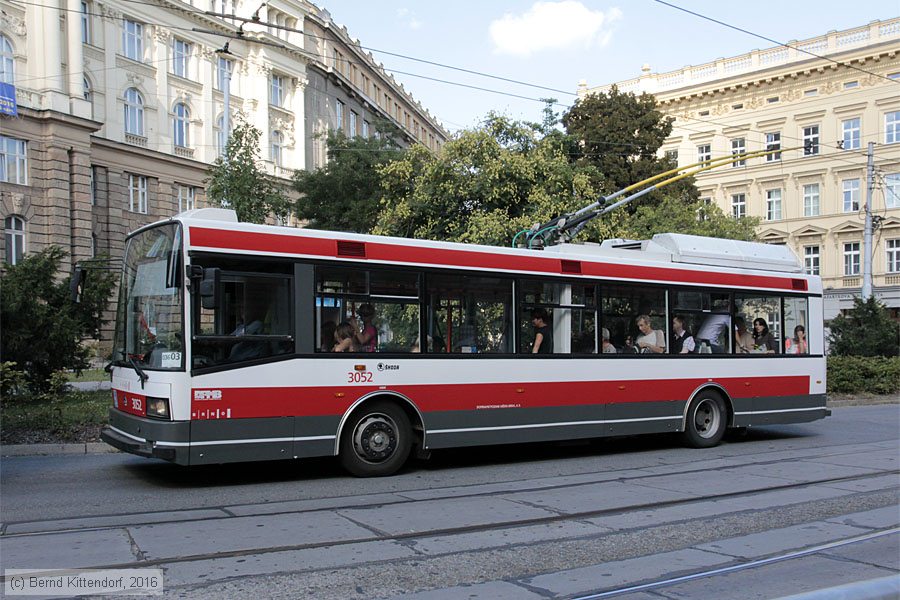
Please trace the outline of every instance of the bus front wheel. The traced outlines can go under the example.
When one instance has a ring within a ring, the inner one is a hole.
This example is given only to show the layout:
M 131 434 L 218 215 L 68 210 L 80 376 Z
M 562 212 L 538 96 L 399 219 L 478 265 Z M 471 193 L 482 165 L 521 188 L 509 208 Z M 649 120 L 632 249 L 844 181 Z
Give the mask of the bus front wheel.
M 723 438 L 727 424 L 727 412 L 724 400 L 714 392 L 709 391 L 701 393 L 692 401 L 688 410 L 684 433 L 684 439 L 689 446 L 696 448 L 705 448 L 717 445 Z
M 404 411 L 394 403 L 379 401 L 364 406 L 353 414 L 347 424 L 342 435 L 339 455 L 342 466 L 353 475 L 361 477 L 371 477 L 391 475 L 401 468 L 408 458 L 412 445 L 412 431 L 409 419 Z

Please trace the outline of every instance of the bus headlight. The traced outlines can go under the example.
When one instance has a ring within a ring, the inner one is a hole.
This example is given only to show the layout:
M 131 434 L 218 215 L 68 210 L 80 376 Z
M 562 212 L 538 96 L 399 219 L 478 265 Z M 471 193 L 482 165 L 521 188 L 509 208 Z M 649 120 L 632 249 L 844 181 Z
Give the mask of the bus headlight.
M 146 400 L 146 413 L 147 417 L 166 419 L 170 419 L 169 402 L 167 398 L 147 397 Z

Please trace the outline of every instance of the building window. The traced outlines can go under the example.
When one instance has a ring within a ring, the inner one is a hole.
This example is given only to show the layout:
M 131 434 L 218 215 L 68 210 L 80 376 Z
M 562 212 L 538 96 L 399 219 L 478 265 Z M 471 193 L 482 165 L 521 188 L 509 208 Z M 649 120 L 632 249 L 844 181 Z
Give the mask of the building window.
M 844 243 L 843 247 L 844 265 L 844 275 L 849 276 L 860 275 L 860 242 L 852 242 L 850 243 Z
M 803 186 L 803 204 L 804 216 L 808 217 L 813 216 L 819 216 L 820 212 L 820 188 L 819 184 L 809 184 Z
M 842 121 L 842 134 L 843 132 L 842 147 L 845 150 L 856 149 L 860 149 L 860 134 L 861 122 L 860 118 L 854 118 L 852 119 Z
M 90 169 L 90 198 L 92 206 L 96 205 L 97 195 L 97 167 L 92 165 Z
M 227 149 L 227 137 L 224 125 L 224 114 L 219 116 L 216 120 L 214 129 L 215 129 L 216 148 L 217 156 L 224 157 Z
M 82 43 L 89 44 L 91 43 L 90 12 L 90 8 L 88 2 L 81 2 L 81 33 Z
M 803 128 L 803 134 L 804 156 L 811 156 L 819 154 L 819 125 L 811 125 Z
M 678 160 L 678 149 L 673 150 L 666 150 L 664 155 L 666 160 L 671 162 L 677 166 Z
M 732 154 L 733 157 L 741 155 L 746 153 L 746 143 L 745 138 L 736 138 L 731 140 L 731 144 Z M 732 167 L 740 167 L 746 165 L 746 160 L 740 160 L 732 163 Z
M 147 214 L 148 210 L 147 193 L 147 177 L 129 174 L 129 196 L 130 202 L 129 211 L 143 214 Z
M 738 219 L 741 218 L 746 217 L 746 195 L 743 193 L 731 194 L 732 212 L 733 217 Z
M 0 83 L 15 84 L 15 63 L 12 42 L 5 36 L 0 34 Z
M 97 255 L 98 241 L 96 234 L 91 234 L 91 257 L 96 259 Z
M 353 137 L 357 135 L 357 128 L 358 116 L 356 112 L 351 110 L 349 114 L 349 136 Z
M 0 181 L 15 184 L 27 185 L 27 148 L 26 141 L 8 137 L 0 136 Z
M 188 42 L 176 38 L 173 42 L 173 74 L 180 77 L 185 78 L 189 78 L 189 63 L 192 50 L 192 45 Z
M 780 132 L 772 132 L 770 133 L 766 133 L 766 151 L 771 153 L 766 155 L 766 162 L 773 162 L 781 159 L 781 152 L 771 152 L 781 149 L 781 137 Z
M 847 90 L 857 88 L 859 87 L 859 82 L 856 80 L 852 81 L 846 82 L 843 85 L 843 89 Z
M 782 219 L 782 189 L 771 189 L 766 191 L 767 208 L 766 219 L 769 221 L 773 221 Z
M 886 208 L 900 208 L 900 173 L 893 173 L 885 175 L 885 204 Z
M 284 141 L 282 132 L 276 131 L 272 131 L 270 135 L 270 159 L 275 165 L 279 167 L 283 166 L 283 147 Z
M 89 80 L 85 77 L 83 77 L 83 92 L 84 100 L 92 104 L 92 91 L 91 86 Z
M 128 134 L 144 136 L 144 104 L 142 96 L 136 88 L 130 88 L 126 90 L 124 97 L 125 101 L 124 110 L 125 132 Z
M 900 273 L 900 239 L 890 239 L 886 241 L 886 271 L 889 273 Z
M 339 100 L 337 100 L 335 105 L 336 109 L 336 129 L 340 132 L 343 128 L 343 124 L 344 104 Z
M 808 89 L 803 92 L 804 97 L 813 97 L 818 95 L 818 91 L 817 88 L 811 88 L 813 89 Z
M 777 96 L 773 97 L 771 97 L 767 98 L 767 103 L 771 104 L 779 102 L 780 98 Z
M 219 56 L 217 60 L 216 77 L 216 89 L 220 91 L 224 91 L 234 71 L 234 61 Z
M 189 147 L 190 112 L 187 106 L 182 103 L 177 103 L 174 108 L 174 130 L 173 134 L 175 147 Z
M 885 143 L 890 144 L 900 142 L 900 111 L 885 113 Z
M 804 246 L 804 265 L 806 273 L 812 275 L 820 275 L 820 251 L 819 246 Z
M 285 96 L 285 81 L 283 76 L 273 74 L 270 79 L 270 104 L 277 107 L 283 107 Z
M 24 219 L 18 216 L 10 216 L 5 219 L 5 235 L 6 251 L 5 262 L 11 265 L 15 265 L 20 263 L 24 256 L 25 248 L 25 223 Z
M 362 135 L 364 138 L 368 138 L 370 134 L 370 124 L 367 120 L 363 120 L 362 125 Z
M 843 197 L 843 212 L 855 212 L 859 210 L 860 206 L 860 179 L 846 179 L 842 181 Z
M 179 185 L 178 190 L 178 202 L 179 212 L 191 210 L 195 209 L 195 187 L 184 185 Z
M 123 33 L 123 54 L 128 58 L 137 61 L 143 61 L 143 28 L 142 24 L 126 19 L 125 18 Z
M 711 159 L 711 144 L 705 144 L 697 146 L 697 153 L 699 163 L 708 163 Z

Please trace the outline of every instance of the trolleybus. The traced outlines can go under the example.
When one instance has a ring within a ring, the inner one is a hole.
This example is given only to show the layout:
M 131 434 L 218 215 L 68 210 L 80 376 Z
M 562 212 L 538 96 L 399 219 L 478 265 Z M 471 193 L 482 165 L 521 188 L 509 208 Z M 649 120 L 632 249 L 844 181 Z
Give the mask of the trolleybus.
M 388 475 L 399 469 L 411 453 L 443 448 L 681 431 L 688 444 L 702 448 L 719 444 L 726 429 L 812 421 L 826 416 L 821 279 L 807 274 L 787 247 L 671 234 L 643 241 L 609 240 L 599 244 L 560 244 L 537 250 L 470 245 L 238 223 L 234 211 L 208 208 L 190 211 L 134 231 L 126 242 L 111 370 L 113 403 L 102 439 L 120 450 L 188 465 L 337 455 L 348 471 L 359 476 Z

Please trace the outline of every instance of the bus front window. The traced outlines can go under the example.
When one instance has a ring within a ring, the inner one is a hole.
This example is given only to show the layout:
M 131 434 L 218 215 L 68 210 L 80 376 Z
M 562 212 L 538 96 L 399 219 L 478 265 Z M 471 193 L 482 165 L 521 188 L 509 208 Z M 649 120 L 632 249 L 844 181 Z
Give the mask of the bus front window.
M 183 369 L 183 309 L 180 264 L 181 230 L 178 224 L 172 223 L 139 232 L 128 240 L 123 263 L 123 274 L 120 286 L 113 360 L 116 364 L 152 369 Z

